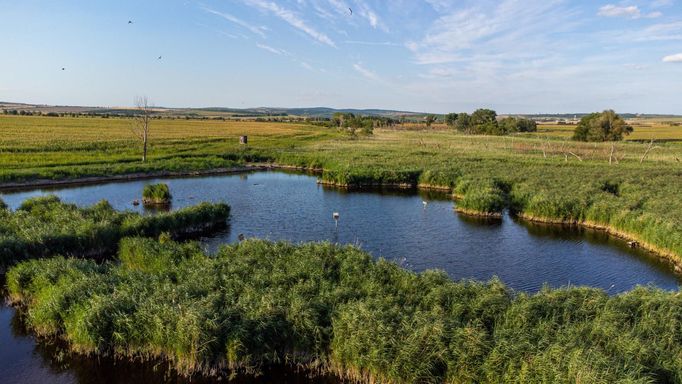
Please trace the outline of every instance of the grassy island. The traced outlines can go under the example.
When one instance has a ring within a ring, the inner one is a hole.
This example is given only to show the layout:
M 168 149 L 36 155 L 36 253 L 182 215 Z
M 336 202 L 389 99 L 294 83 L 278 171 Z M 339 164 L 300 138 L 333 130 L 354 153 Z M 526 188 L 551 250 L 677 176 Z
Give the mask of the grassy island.
M 172 197 L 168 184 L 160 183 L 158 184 L 149 184 L 144 187 L 143 192 L 143 204 L 148 205 L 167 205 L 171 203 Z
M 141 215 L 136 213 L 116 211 L 107 201 L 83 208 L 60 201 L 58 197 L 52 195 L 25 200 L 15 211 L 0 208 L 0 268 L 4 268 L 18 260 L 52 256 L 58 254 L 85 257 L 101 257 L 112 254 L 116 251 L 120 239 L 127 236 L 145 236 L 156 237 L 166 232 L 172 236 L 182 236 L 211 229 L 225 224 L 230 212 L 230 207 L 225 204 L 213 204 L 205 203 L 171 212 L 152 215 Z

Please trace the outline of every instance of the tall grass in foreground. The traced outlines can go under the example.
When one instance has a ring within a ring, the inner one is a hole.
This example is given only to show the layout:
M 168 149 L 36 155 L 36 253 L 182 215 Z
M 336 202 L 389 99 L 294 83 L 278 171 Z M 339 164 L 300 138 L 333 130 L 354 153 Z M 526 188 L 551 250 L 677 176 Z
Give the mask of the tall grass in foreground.
M 269 364 L 301 364 L 313 370 L 330 371 L 359 381 L 403 383 L 467 383 L 471 382 L 514 383 L 644 383 L 659 382 L 682 383 L 682 295 L 651 288 L 640 288 L 613 297 L 598 289 L 582 288 L 545 289 L 533 295 L 513 293 L 497 280 L 482 283 L 468 281 L 454 282 L 440 271 L 412 273 L 384 260 L 375 261 L 357 248 L 320 243 L 296 245 L 253 240 L 222 248 L 215 257 L 206 256 L 197 245 L 134 238 L 121 241 L 119 263 L 96 264 L 92 261 L 60 258 L 26 261 L 12 268 L 6 276 L 11 301 L 26 307 L 26 322 L 37 334 L 62 336 L 76 352 L 148 359 L 167 358 L 184 374 L 200 371 L 218 373 L 257 372 Z
M 52 195 L 28 199 L 15 211 L 0 208 L 0 268 L 10 265 L 17 260 L 63 254 L 72 254 L 80 256 L 102 256 L 115 251 L 120 239 L 127 236 L 145 236 L 156 237 L 165 232 L 177 236 L 203 231 L 225 223 L 230 213 L 230 207 L 225 204 L 214 204 L 204 203 L 172 212 L 146 216 L 126 211 L 122 212 L 116 211 L 106 200 L 89 207 L 80 208 L 75 205 L 61 202 L 58 197 Z

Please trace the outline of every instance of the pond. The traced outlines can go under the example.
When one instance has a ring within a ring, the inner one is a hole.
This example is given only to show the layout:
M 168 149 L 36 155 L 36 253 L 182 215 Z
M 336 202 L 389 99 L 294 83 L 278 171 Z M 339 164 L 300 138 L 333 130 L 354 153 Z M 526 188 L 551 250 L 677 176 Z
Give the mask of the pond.
M 535 292 L 545 284 L 550 286 L 585 285 L 603 288 L 610 293 L 626 291 L 640 284 L 676 290 L 680 282 L 669 266 L 642 250 L 629 248 L 625 241 L 611 237 L 602 232 L 568 227 L 540 225 L 517 221 L 508 216 L 493 221 L 468 218 L 454 212 L 454 204 L 447 194 L 419 191 L 377 191 L 351 192 L 317 185 L 315 176 L 281 172 L 260 172 L 255 173 L 219 176 L 147 180 L 3 193 L 0 197 L 13 209 L 28 197 L 53 193 L 68 202 L 89 206 L 105 198 L 116 208 L 144 212 L 144 208 L 131 203 L 140 197 L 144 185 L 157 182 L 168 182 L 173 196 L 172 210 L 204 201 L 227 202 L 232 206 L 232 216 L 226 229 L 200 240 L 208 250 L 215 250 L 221 243 L 238 241 L 238 235 L 295 242 L 322 241 L 356 244 L 376 257 L 384 257 L 416 271 L 434 268 L 443 269 L 451 278 L 487 280 L 497 275 L 507 286 L 519 291 Z M 58 346 L 37 343 L 23 331 L 14 309 L 2 307 L 0 311 L 0 376 L 7 383 L 44 382 L 82 383 L 89 382 L 182 382 L 161 364 L 134 364 L 74 357 L 59 351 Z M 305 375 L 286 372 L 275 374 L 279 381 L 306 382 Z M 338 221 L 333 219 L 333 212 L 339 213 Z

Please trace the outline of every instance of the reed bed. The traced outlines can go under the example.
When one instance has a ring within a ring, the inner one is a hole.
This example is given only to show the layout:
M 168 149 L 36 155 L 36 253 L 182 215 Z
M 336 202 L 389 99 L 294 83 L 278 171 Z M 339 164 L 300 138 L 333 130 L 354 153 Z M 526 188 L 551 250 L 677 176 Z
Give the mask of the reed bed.
M 51 256 L 57 254 L 87 257 L 100 257 L 114 253 L 121 238 L 128 236 L 147 236 L 156 237 L 165 232 L 173 236 L 181 236 L 210 229 L 215 226 L 224 225 L 230 213 L 230 207 L 225 204 L 213 204 L 205 203 L 171 212 L 154 215 L 143 215 L 126 211 L 122 212 L 116 211 L 106 200 L 89 207 L 80 208 L 75 205 L 61 202 L 58 197 L 51 195 L 25 200 L 16 211 L 0 210 L 0 267 L 4 269 L 18 260 Z
M 41 336 L 58 336 L 67 341 L 74 352 L 125 358 L 169 360 L 182 374 L 203 373 L 229 376 L 245 372 L 256 373 L 271 365 L 305 366 L 313 372 L 330 372 L 358 382 L 415 383 L 547 383 L 627 383 L 682 383 L 682 295 L 643 286 L 613 297 L 598 289 L 578 288 L 544 289 L 534 295 L 514 293 L 497 280 L 487 282 L 453 281 L 441 271 L 410 272 L 384 260 L 375 260 L 357 248 L 323 243 L 295 244 L 250 240 L 221 248 L 217 255 L 207 256 L 197 244 L 129 237 L 121 242 L 118 261 L 99 264 L 92 261 L 59 257 L 21 262 L 6 274 L 10 301 L 24 308 L 27 325 Z
M 151 205 L 167 205 L 171 203 L 172 197 L 170 190 L 167 184 L 163 183 L 159 183 L 157 184 L 150 184 L 146 185 L 143 189 L 142 199 L 144 204 Z

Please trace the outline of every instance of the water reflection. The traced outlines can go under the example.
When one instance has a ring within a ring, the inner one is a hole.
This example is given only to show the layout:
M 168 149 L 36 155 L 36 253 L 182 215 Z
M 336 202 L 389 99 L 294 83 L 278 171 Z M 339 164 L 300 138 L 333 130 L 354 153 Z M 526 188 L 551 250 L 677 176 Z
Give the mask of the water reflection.
M 155 361 L 126 361 L 105 357 L 91 358 L 70 353 L 62 342 L 51 340 L 46 340 L 36 343 L 28 330 L 23 326 L 24 322 L 19 312 L 3 305 L 0 309 L 0 354 L 0 376 L 2 383 L 60 383 L 94 384 L 98 383 L 127 384 L 170 383 L 178 384 L 193 383 L 198 384 L 220 382 L 217 378 L 197 375 L 190 377 L 179 376 L 167 362 Z M 343 383 L 332 376 L 310 376 L 305 372 L 276 366 L 257 377 L 242 375 L 230 382 L 238 384 L 253 384 L 270 383 L 275 377 L 277 382 L 292 384 L 315 383 Z

